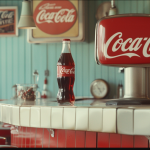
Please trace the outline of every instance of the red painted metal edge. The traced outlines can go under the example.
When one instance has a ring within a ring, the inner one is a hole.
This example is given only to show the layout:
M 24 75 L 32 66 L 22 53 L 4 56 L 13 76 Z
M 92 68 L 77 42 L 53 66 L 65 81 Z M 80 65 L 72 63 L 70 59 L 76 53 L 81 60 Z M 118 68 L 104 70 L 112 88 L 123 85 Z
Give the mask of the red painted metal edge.
M 96 148 L 96 132 L 88 132 L 87 130 L 86 135 L 86 145 L 85 143 L 86 148 Z
M 85 146 L 85 141 L 86 137 L 85 139 L 86 133 L 85 131 L 76 131 L 76 148 L 84 148 Z
M 109 148 L 109 133 L 100 133 L 99 131 L 97 139 L 97 147 L 100 148 Z

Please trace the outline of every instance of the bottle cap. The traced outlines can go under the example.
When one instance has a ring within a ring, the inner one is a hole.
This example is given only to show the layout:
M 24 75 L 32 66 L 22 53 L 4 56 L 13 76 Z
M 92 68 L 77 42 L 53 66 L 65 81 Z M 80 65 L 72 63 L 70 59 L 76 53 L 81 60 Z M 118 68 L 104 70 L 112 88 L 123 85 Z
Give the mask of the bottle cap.
M 64 39 L 61 41 L 70 41 L 70 39 Z

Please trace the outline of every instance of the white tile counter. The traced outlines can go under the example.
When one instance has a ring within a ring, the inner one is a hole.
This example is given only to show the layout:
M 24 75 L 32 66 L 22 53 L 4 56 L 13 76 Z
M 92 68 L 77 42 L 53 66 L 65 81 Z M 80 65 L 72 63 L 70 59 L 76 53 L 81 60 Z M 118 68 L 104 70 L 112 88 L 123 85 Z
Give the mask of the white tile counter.
M 3 122 L 18 126 L 30 127 L 45 128 L 63 129 L 74 130 L 92 131 L 97 132 L 116 133 L 120 134 L 135 135 L 150 135 L 150 106 L 121 106 L 106 106 L 104 100 L 97 104 L 99 105 L 92 106 L 90 105 L 91 101 L 82 103 L 77 101 L 74 106 L 59 106 L 58 102 L 53 102 L 50 100 L 44 100 L 40 99 L 42 100 L 37 100 L 33 102 L 17 100 L 6 100 L 0 101 L 0 121 Z

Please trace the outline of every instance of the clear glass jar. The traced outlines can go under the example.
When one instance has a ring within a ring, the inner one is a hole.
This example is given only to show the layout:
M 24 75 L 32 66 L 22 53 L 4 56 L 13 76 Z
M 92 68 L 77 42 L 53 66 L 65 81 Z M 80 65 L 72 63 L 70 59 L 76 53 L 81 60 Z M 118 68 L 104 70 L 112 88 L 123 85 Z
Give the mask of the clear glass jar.
M 38 86 L 37 84 L 16 84 L 17 86 L 17 98 L 20 99 L 24 100 L 33 101 L 37 98 L 40 98 L 38 97 L 39 93 L 37 90 Z

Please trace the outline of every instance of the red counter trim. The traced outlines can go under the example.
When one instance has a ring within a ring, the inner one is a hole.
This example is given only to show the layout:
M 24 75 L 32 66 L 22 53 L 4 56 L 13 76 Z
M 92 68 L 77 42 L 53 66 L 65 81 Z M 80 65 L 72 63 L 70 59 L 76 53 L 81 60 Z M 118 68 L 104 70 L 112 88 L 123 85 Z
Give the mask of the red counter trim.
M 97 148 L 104 147 L 130 147 L 128 148 L 139 147 L 147 148 L 149 147 L 148 140 L 145 136 L 134 136 L 117 134 L 111 133 L 112 134 L 106 133 L 94 132 L 84 131 L 66 130 L 62 130 L 54 129 L 55 133 L 54 139 L 53 137 L 51 137 L 50 133 L 47 129 L 41 128 L 20 127 L 19 126 L 18 131 L 18 132 L 14 129 L 12 127 L 11 132 L 11 145 L 19 147 L 39 147 L 43 148 L 48 147 L 83 147 L 81 148 L 88 147 L 99 147 Z

